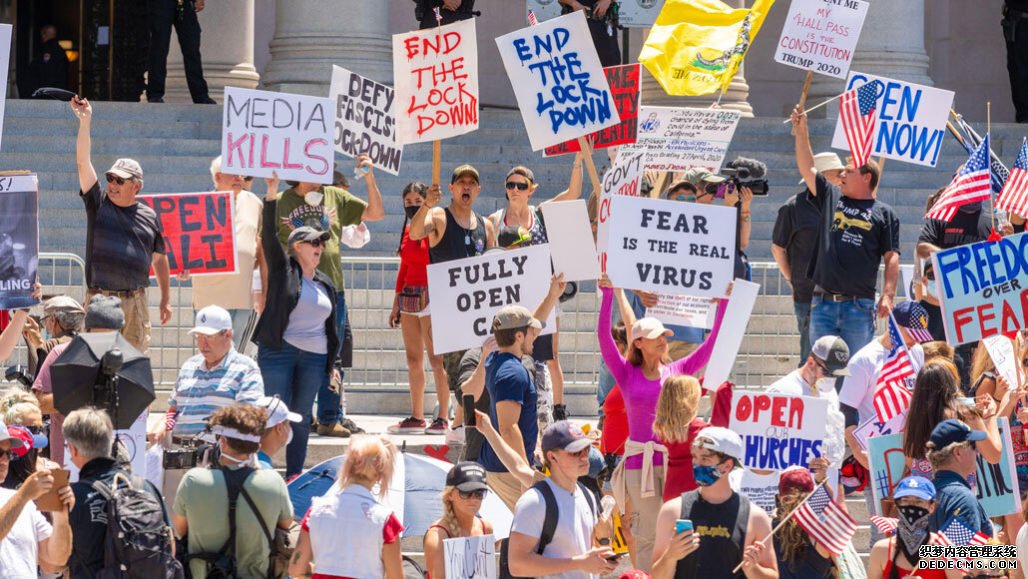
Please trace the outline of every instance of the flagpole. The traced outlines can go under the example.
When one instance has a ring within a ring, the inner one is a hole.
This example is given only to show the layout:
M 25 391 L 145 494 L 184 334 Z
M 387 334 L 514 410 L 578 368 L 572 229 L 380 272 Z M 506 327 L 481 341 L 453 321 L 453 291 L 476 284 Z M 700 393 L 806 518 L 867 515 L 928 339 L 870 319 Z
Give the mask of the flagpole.
M 827 483 L 829 477 L 826 477 L 821 483 L 817 484 L 813 490 L 793 509 L 785 519 L 781 520 L 765 538 L 758 542 L 762 545 L 765 545 L 785 523 L 789 521 L 800 507 L 809 500 L 809 499 L 819 488 Z M 732 575 L 737 574 L 744 564 L 740 562 L 732 571 Z M 831 500 L 835 500 L 834 495 Z
M 809 109 L 803 111 L 803 114 L 807 114 L 832 102 L 840 98 L 846 91 L 837 95 L 818 104 L 814 106 Z M 791 122 L 791 119 L 787 119 L 781 124 L 787 124 Z
M 809 69 L 806 74 L 798 105 L 801 110 L 805 107 L 808 93 L 812 80 L 814 72 Z M 795 127 L 792 127 L 791 132 L 795 136 Z
M 432 172 L 432 183 L 434 187 L 439 187 L 441 183 L 441 139 L 435 139 L 433 143 Z M 438 43 L 442 19 L 441 13 L 438 7 L 433 9 L 437 23 L 436 34 Z
M 989 198 L 990 202 L 991 226 L 992 232 L 995 233 L 995 209 L 993 197 L 991 190 L 991 153 L 991 141 L 989 144 L 989 150 L 985 152 L 988 159 L 988 166 L 990 186 Z M 991 130 L 991 101 L 987 101 L 987 132 L 986 137 L 988 140 Z

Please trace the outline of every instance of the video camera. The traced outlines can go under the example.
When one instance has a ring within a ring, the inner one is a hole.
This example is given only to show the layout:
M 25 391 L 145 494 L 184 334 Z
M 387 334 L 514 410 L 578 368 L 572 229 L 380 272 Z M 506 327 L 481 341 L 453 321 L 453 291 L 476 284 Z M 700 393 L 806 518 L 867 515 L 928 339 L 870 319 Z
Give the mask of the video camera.
M 25 367 L 21 365 L 6 367 L 4 374 L 4 379 L 9 382 L 16 382 L 28 389 L 31 389 L 33 383 L 34 377 L 33 375 L 29 373 Z
M 209 467 L 216 467 L 220 465 L 220 447 L 211 440 L 209 433 L 205 432 L 187 439 L 177 448 L 164 449 L 162 463 L 164 470 L 173 469 L 190 469 L 198 466 Z
M 769 192 L 769 186 L 766 178 L 767 168 L 766 164 L 757 160 L 743 157 L 738 157 L 729 163 L 719 173 L 726 178 L 732 192 L 737 191 L 743 187 L 750 188 L 754 196 L 766 196 Z

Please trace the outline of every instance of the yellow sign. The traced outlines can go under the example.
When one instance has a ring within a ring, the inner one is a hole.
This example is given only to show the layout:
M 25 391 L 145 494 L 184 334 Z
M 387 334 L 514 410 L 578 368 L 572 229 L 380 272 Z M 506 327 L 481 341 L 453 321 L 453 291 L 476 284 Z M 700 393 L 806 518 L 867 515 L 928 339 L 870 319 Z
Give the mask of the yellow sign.
M 628 547 L 626 542 L 621 518 L 617 509 L 614 509 L 612 515 L 613 537 L 611 543 L 612 550 L 616 553 L 628 553 Z

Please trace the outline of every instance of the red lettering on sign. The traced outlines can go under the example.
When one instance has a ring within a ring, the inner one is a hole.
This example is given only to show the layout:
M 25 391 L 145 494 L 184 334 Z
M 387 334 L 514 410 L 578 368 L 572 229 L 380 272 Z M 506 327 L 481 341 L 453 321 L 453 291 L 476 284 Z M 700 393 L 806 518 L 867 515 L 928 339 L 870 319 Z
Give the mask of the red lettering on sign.
M 990 303 L 977 306 L 977 313 L 979 320 L 979 324 L 982 338 L 998 334 L 998 330 L 994 327 L 990 326 L 986 327 L 987 322 L 995 319 L 995 315 L 993 312 L 993 304 Z
M 957 309 L 953 314 L 953 322 L 955 331 L 956 331 L 958 343 L 964 343 L 964 326 L 972 322 L 973 320 L 972 312 L 975 311 L 973 307 Z

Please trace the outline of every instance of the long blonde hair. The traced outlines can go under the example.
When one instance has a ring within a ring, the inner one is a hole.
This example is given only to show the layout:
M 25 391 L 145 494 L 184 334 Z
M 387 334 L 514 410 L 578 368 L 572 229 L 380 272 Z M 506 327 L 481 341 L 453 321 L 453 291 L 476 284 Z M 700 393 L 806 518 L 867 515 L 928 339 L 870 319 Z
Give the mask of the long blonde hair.
M 388 491 L 388 487 L 393 473 L 393 464 L 396 448 L 392 442 L 380 436 L 359 436 L 351 439 L 346 458 L 340 470 L 338 481 L 339 488 L 345 488 L 353 484 L 361 484 L 369 488 L 379 485 L 379 498 L 384 497 Z
M 664 381 L 658 399 L 655 419 L 653 423 L 653 430 L 660 440 L 671 443 L 679 443 L 687 441 L 689 425 L 696 416 L 701 393 L 701 388 L 697 379 L 689 375 L 676 375 L 668 378 Z
M 444 509 L 443 515 L 440 520 L 442 526 L 446 528 L 449 534 L 449 538 L 455 538 L 463 536 L 461 528 L 456 516 L 453 504 L 452 493 L 456 490 L 456 486 L 445 486 L 441 494 L 441 498 Z

